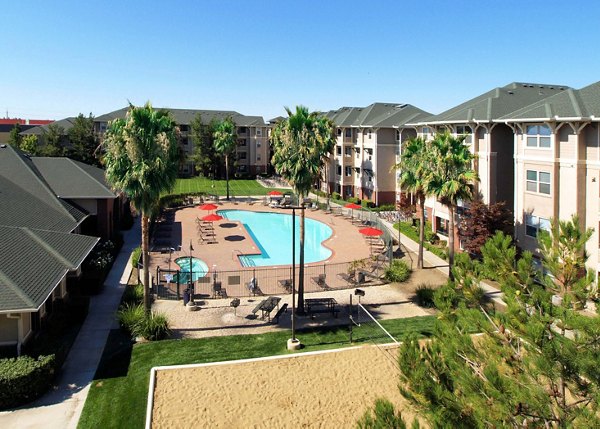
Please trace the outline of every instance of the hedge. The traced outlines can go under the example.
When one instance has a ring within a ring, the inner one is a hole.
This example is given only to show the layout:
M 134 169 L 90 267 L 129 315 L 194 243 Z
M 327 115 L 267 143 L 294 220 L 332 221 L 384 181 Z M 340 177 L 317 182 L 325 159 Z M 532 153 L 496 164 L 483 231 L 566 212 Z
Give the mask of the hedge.
M 37 359 L 27 356 L 23 356 L 16 358 L 4 359 L 0 359 L 0 409 L 13 408 L 32 401 L 40 396 L 48 390 L 54 376 L 54 355 L 41 356 Z

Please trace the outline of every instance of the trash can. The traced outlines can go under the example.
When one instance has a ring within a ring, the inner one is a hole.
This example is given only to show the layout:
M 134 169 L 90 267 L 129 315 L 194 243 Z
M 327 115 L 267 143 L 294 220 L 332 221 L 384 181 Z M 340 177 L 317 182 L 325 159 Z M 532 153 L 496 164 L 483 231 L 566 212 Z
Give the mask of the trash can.
M 365 274 L 363 272 L 359 272 L 358 275 L 358 283 L 360 284 L 365 282 Z
M 186 305 L 190 300 L 190 294 L 189 289 L 185 289 L 183 293 L 183 304 Z

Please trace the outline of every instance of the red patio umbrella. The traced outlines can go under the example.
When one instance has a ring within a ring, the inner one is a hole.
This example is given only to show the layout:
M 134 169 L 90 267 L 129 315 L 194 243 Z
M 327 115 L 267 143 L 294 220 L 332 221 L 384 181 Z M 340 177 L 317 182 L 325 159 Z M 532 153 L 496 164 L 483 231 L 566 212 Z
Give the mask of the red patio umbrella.
M 215 214 L 210 214 L 200 218 L 204 221 L 211 222 L 222 220 L 223 218 L 222 216 Z
M 351 218 L 353 222 L 353 210 L 356 209 L 360 209 L 363 207 L 359 205 L 354 203 L 348 203 L 343 207 L 351 209 Z
M 203 210 L 210 211 L 214 210 L 218 208 L 219 207 L 215 205 L 210 203 L 209 203 L 198 206 L 198 209 Z
M 272 197 L 275 196 L 282 196 L 283 194 L 282 192 L 275 190 L 271 190 L 273 191 L 268 192 L 268 195 Z
M 359 233 L 366 236 L 371 237 L 377 237 L 383 235 L 383 231 L 379 229 L 371 227 L 367 227 L 359 230 Z M 370 243 L 370 253 L 372 253 L 372 243 Z

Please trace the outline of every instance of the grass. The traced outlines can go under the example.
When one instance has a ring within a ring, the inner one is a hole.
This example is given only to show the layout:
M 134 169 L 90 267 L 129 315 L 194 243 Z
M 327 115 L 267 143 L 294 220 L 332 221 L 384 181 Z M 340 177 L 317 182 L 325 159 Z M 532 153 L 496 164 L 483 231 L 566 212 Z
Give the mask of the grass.
M 404 222 L 400 222 L 400 227 L 402 234 L 403 234 L 417 243 L 419 243 L 419 233 L 417 228 L 412 226 L 412 222 L 406 222 L 402 221 Z M 424 243 L 424 248 L 429 251 L 433 253 L 442 259 L 447 260 L 448 256 L 445 250 L 426 241 Z M 393 226 L 394 230 L 398 232 L 398 221 Z
M 226 196 L 226 180 L 213 180 L 203 177 L 195 177 L 193 178 L 177 179 L 174 189 L 171 195 L 183 195 L 193 193 L 203 193 L 222 196 Z M 230 195 L 235 196 L 262 196 L 273 190 L 273 188 L 265 188 L 255 180 L 249 179 L 242 180 L 238 179 L 233 179 L 229 181 L 230 189 Z M 276 189 L 282 192 L 289 192 L 289 189 Z
M 130 344 L 120 331 L 112 331 L 95 378 L 91 386 L 79 423 L 79 428 L 140 428 L 144 427 L 150 369 L 155 366 L 213 362 L 288 354 L 286 343 L 290 335 L 289 330 L 264 334 L 207 338 L 203 339 L 171 340 L 148 343 L 137 344 L 131 349 Z M 343 327 L 301 331 L 298 335 L 305 347 L 302 352 L 337 348 L 349 346 L 348 326 Z M 403 319 L 386 320 L 381 322 L 396 338 L 404 338 L 407 334 L 416 332 L 424 336 L 429 336 L 432 332 L 435 318 L 431 316 Z M 367 337 L 361 337 L 359 328 L 353 334 L 354 343 L 363 343 L 368 341 Z M 173 398 L 173 401 L 179 401 L 183 398 Z

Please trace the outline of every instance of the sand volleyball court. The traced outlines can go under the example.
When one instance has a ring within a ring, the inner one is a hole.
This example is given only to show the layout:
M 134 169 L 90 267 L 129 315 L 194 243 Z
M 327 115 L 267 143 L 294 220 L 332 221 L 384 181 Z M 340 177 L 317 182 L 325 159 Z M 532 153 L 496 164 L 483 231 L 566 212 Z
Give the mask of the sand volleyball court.
M 413 415 L 406 400 L 402 398 L 398 390 L 397 347 L 362 346 L 348 349 L 271 357 L 267 358 L 180 367 L 154 368 L 150 386 L 147 427 L 161 428 L 337 428 L 353 427 L 368 407 L 372 407 L 375 399 L 382 396 L 388 399 L 400 410 L 407 420 L 412 421 Z

